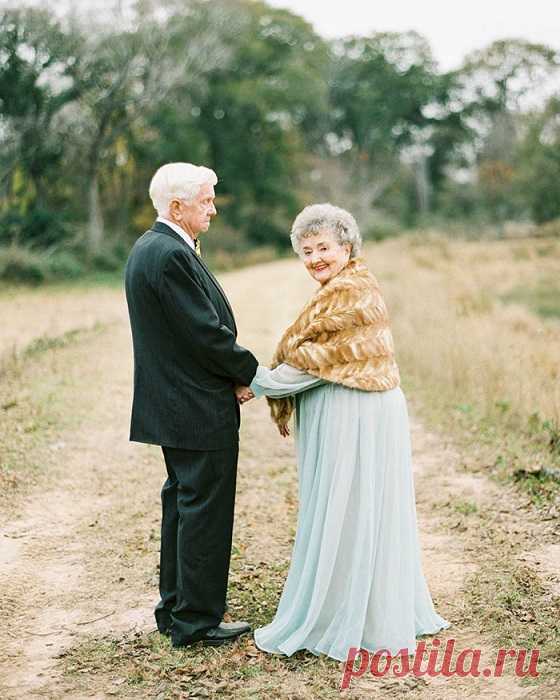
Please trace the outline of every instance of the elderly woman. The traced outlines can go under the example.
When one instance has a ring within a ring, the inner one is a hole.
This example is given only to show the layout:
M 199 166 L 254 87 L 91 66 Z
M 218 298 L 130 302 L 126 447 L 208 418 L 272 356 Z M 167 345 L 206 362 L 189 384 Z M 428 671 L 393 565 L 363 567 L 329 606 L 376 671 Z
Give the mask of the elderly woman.
M 349 212 L 329 204 L 318 204 L 306 207 L 294 221 L 291 238 L 292 246 L 319 287 L 293 324 L 284 332 L 270 369 L 260 366 L 250 388 L 257 397 L 267 395 L 272 415 L 282 435 L 287 436 L 289 416 L 294 408 L 299 475 L 299 517 L 290 570 L 273 622 L 255 631 L 256 645 L 264 651 L 289 655 L 302 649 L 345 661 L 350 647 L 414 654 L 417 635 L 434 633 L 450 624 L 436 613 L 422 572 L 416 519 L 408 417 L 395 357 L 387 310 L 376 280 L 360 257 L 361 237 L 355 220 Z

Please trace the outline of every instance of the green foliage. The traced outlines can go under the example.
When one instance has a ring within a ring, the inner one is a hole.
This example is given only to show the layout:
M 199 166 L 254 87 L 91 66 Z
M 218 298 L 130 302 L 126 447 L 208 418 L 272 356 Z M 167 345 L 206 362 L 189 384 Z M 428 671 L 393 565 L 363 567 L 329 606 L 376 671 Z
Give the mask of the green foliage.
M 553 97 L 548 103 L 543 113 L 538 113 L 530 118 L 526 135 L 518 148 L 519 178 L 519 196 L 527 205 L 535 221 L 540 224 L 560 217 L 560 97 Z
M 362 232 L 362 236 L 365 241 L 377 241 L 377 242 L 396 236 L 402 231 L 402 226 L 397 222 L 399 221 L 387 217 L 383 220 L 373 222 L 369 228 Z
M 47 208 L 34 207 L 23 214 L 12 209 L 7 211 L 4 215 L 0 215 L 0 244 L 9 244 L 13 242 L 24 245 L 37 245 L 41 247 L 47 247 L 61 242 L 68 237 L 68 231 L 64 217 Z
M 559 281 L 551 278 L 543 278 L 534 286 L 525 285 L 516 287 L 500 297 L 503 301 L 524 304 L 533 312 L 544 318 L 560 318 L 560 286 Z
M 84 273 L 85 267 L 76 253 L 64 249 L 54 252 L 40 251 L 18 246 L 12 245 L 8 247 L 0 247 L 0 280 L 8 282 L 34 285 L 49 281 L 54 281 L 80 278 Z
M 334 126 L 335 132 L 341 137 L 350 135 L 354 147 L 370 160 L 375 161 L 386 151 L 411 142 L 416 128 L 427 124 L 422 108 L 434 100 L 435 85 L 437 81 L 430 49 L 425 39 L 413 31 L 404 34 L 390 33 L 379 33 L 365 38 L 353 37 L 335 42 L 333 46 L 334 59 L 332 63 L 331 99 L 335 113 Z
M 8 248 L 0 248 L 0 279 L 13 283 L 17 283 L 38 284 L 47 280 L 47 276 L 43 257 L 39 254 L 26 249 L 12 246 Z
M 475 502 L 470 501 L 466 500 L 459 500 L 454 503 L 454 509 L 459 513 L 463 515 L 470 515 L 477 512 L 478 508 Z
M 326 89 L 322 74 L 327 56 L 324 44 L 303 20 L 284 10 L 275 10 L 262 3 L 240 1 L 228 5 L 237 9 L 236 32 L 227 34 L 228 60 L 214 66 L 206 73 L 207 86 L 204 91 L 193 90 L 190 95 L 190 108 L 187 113 L 175 114 L 167 107 L 163 114 L 155 111 L 152 124 L 162 124 L 165 135 L 179 134 L 179 144 L 186 160 L 208 159 L 220 176 L 219 194 L 223 202 L 222 212 L 229 226 L 243 231 L 253 244 L 288 246 L 288 225 L 300 205 L 296 187 L 300 172 L 306 168 L 306 144 L 316 142 L 320 135 L 319 126 L 327 109 Z M 195 5 L 198 12 L 208 11 L 205 5 Z
M 535 232 L 535 236 L 547 238 L 560 238 L 560 218 L 556 218 L 542 224 L 536 228 Z M 546 247 L 541 248 L 539 254 L 542 255 L 547 255 L 548 246 L 544 246 Z
M 83 273 L 82 256 L 106 273 L 118 270 L 134 238 L 154 220 L 146 188 L 155 169 L 164 162 L 181 160 L 211 165 L 219 175 L 217 232 L 227 231 L 225 248 L 215 245 L 210 254 L 235 258 L 255 247 L 280 250 L 289 248 L 288 233 L 295 213 L 310 201 L 327 198 L 351 209 L 362 225 L 364 237 L 378 239 L 433 218 L 497 224 L 509 219 L 532 219 L 539 223 L 560 217 L 559 97 L 525 115 L 521 102 L 558 69 L 558 56 L 551 48 L 518 40 L 501 40 L 469 56 L 460 70 L 439 74 L 426 39 L 415 33 L 381 33 L 326 42 L 299 16 L 254 0 L 172 0 L 165 2 L 139 3 L 128 19 L 99 10 L 88 16 L 88 2 L 75 11 L 72 21 L 60 21 L 46 9 L 13 9 L 0 11 L 0 246 L 48 251 L 46 257 L 27 251 L 10 253 L 5 275 L 38 281 Z M 108 230 L 120 249 L 107 245 Z
M 115 272 L 122 271 L 126 262 L 128 251 L 127 247 L 122 244 L 118 244 L 111 246 L 106 246 L 97 252 L 91 261 L 92 266 L 97 270 L 104 272 Z
M 501 39 L 480 50 L 476 50 L 467 56 L 460 71 L 462 83 L 465 89 L 474 94 L 471 104 L 471 111 L 477 110 L 487 114 L 511 112 L 519 108 L 522 98 L 538 89 L 541 84 L 555 73 L 559 64 L 559 58 L 556 51 L 550 47 L 520 39 Z
M 47 273 L 50 279 L 77 279 L 81 277 L 84 272 L 84 265 L 76 254 L 66 250 L 62 250 L 49 256 L 46 261 Z
M 526 218 L 528 212 L 535 215 L 538 207 L 543 201 L 544 189 L 551 186 L 550 172 L 543 172 L 540 184 L 536 183 L 536 172 L 531 172 L 526 158 L 521 158 L 518 153 L 523 134 L 526 130 L 524 124 L 523 101 L 530 97 L 539 99 L 543 83 L 555 76 L 560 65 L 559 56 L 551 47 L 516 39 L 497 41 L 465 58 L 462 68 L 445 77 L 448 82 L 442 103 L 450 109 L 449 115 L 437 129 L 431 141 L 436 147 L 433 156 L 438 167 L 441 159 L 444 166 L 459 168 L 469 173 L 468 182 L 442 177 L 444 169 L 432 166 L 433 183 L 437 188 L 435 205 L 448 217 L 464 217 L 477 221 L 495 223 Z M 531 203 L 527 191 L 528 180 L 539 193 Z
M 32 242 L 36 239 L 43 245 L 49 245 L 64 235 L 56 211 L 59 200 L 52 194 L 51 185 L 61 174 L 65 147 L 57 120 L 64 107 L 71 103 L 78 95 L 76 71 L 79 60 L 79 47 L 76 35 L 66 31 L 48 11 L 36 9 L 3 10 L 0 14 L 0 55 L 0 115 L 2 124 L 0 158 L 0 169 L 3 185 L 0 191 L 0 210 L 6 222 L 11 241 Z M 7 235 L 4 230 L 1 243 L 6 241 Z
M 25 349 L 23 353 L 25 357 L 32 357 L 43 353 L 53 349 L 62 348 L 75 341 L 75 340 L 83 331 L 80 329 L 73 329 L 59 336 L 41 336 L 32 341 Z

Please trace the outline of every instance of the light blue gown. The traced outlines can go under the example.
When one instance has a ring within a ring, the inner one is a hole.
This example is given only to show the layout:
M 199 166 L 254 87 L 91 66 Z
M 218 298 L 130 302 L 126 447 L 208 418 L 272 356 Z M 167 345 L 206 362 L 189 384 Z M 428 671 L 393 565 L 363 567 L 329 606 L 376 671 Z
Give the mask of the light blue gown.
M 295 434 L 299 480 L 299 510 L 297 530 L 289 571 L 275 616 L 271 623 L 255 630 L 255 643 L 264 651 L 289 655 L 303 648 L 345 662 L 351 646 L 374 651 L 386 648 L 393 655 L 404 649 L 414 655 L 417 635 L 432 634 L 450 625 L 436 612 L 422 572 L 417 528 L 408 415 L 405 397 L 400 387 L 385 392 L 367 392 L 324 381 L 283 363 L 273 370 L 260 366 L 251 387 L 256 396 L 283 397 L 296 396 Z

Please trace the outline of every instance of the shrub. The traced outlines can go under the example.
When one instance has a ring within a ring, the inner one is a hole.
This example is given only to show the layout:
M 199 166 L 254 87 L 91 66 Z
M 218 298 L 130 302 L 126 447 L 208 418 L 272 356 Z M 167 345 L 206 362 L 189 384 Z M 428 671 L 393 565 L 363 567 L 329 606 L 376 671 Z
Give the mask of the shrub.
M 64 250 L 52 254 L 47 258 L 45 263 L 49 279 L 75 279 L 79 277 L 83 274 L 83 266 L 76 255 L 69 251 Z
M 45 256 L 24 248 L 13 246 L 0 248 L 0 279 L 6 282 L 32 284 L 38 284 L 45 281 L 48 275 Z
M 111 247 L 102 248 L 94 257 L 92 261 L 92 268 L 101 272 L 113 272 L 122 270 L 126 261 L 128 252 L 123 245 L 118 244 Z
M 5 244 L 37 245 L 43 247 L 59 244 L 69 236 L 66 225 L 58 213 L 36 207 L 24 214 L 11 210 L 4 212 L 0 218 L 0 241 Z
M 560 237 L 560 218 L 558 218 L 545 223 L 540 225 L 536 230 L 533 235 L 537 237 Z
M 43 251 L 39 252 L 23 247 L 12 245 L 8 247 L 0 247 L 0 280 L 10 283 L 23 284 L 39 284 L 50 281 L 70 279 L 75 279 L 83 275 L 84 269 L 76 254 L 68 250 L 64 250 L 48 254 Z

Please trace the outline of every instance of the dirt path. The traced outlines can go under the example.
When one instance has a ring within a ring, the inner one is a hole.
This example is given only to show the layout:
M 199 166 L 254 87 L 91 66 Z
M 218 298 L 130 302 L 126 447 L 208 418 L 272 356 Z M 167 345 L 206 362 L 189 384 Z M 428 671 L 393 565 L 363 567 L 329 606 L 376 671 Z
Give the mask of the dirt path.
M 33 487 L 0 532 L 0 587 L 2 591 L 0 641 L 0 683 L 2 698 L 65 697 L 148 697 L 109 665 L 96 673 L 88 672 L 88 665 L 63 665 L 65 653 L 95 639 L 117 640 L 133 631 L 146 638 L 153 631 L 152 606 L 156 599 L 159 526 L 159 491 L 164 474 L 158 448 L 128 444 L 127 437 L 130 402 L 131 364 L 130 338 L 123 301 L 118 291 L 98 290 L 82 296 L 77 306 L 60 296 L 65 309 L 62 332 L 98 322 L 105 324 L 103 330 L 38 357 L 19 379 L 22 395 L 32 402 L 35 388 L 48 376 L 57 400 L 58 423 L 29 447 L 29 462 L 42 467 Z M 492 661 L 496 652 L 482 629 L 465 620 L 465 580 L 493 555 L 477 528 L 462 528 L 463 518 L 447 506 L 460 499 L 474 503 L 480 512 L 495 509 L 498 502 L 509 509 L 509 526 L 527 529 L 527 519 L 516 511 L 514 496 L 501 492 L 484 478 L 463 472 L 453 448 L 415 422 L 413 434 L 418 509 L 425 573 L 438 610 L 454 624 L 440 639 L 455 639 L 457 648 L 480 647 L 484 661 Z M 232 580 L 236 584 L 236 561 L 241 557 L 249 570 L 278 567 L 288 560 L 295 521 L 297 487 L 292 443 L 281 441 L 271 426 L 265 402 L 253 402 L 244 409 Z M 237 314 L 242 341 L 266 363 L 276 338 L 313 287 L 295 263 L 280 262 L 222 277 Z M 353 683 L 355 697 L 385 697 L 397 691 L 424 698 L 496 697 L 513 699 L 529 697 L 530 690 L 507 672 L 502 678 L 419 679 L 407 685 L 386 679 L 360 678 Z M 8 343 L 19 346 L 33 339 L 22 318 L 32 318 L 41 296 L 32 296 L 27 307 L 22 294 L 15 315 L 15 327 L 21 327 L 21 337 L 14 331 Z M 298 678 L 285 675 L 279 697 L 318 697 Z M 336 665 L 322 662 L 329 683 L 341 675 Z M 242 687 L 259 698 L 259 681 L 246 678 Z M 173 695 L 174 681 L 158 697 L 195 697 L 187 691 Z M 248 641 L 244 648 L 249 659 L 260 658 Z M 243 600 L 230 599 L 231 613 L 243 608 Z M 52 332 L 52 323 L 38 325 L 39 333 Z M 0 309 L 5 315 L 10 306 L 2 299 Z
M 0 326 L 2 330 L 0 337 L 0 361 L 20 351 L 31 342 L 41 337 L 56 337 L 73 330 L 91 328 L 97 323 L 109 324 L 122 318 L 122 306 L 118 291 L 108 288 L 53 287 L 47 290 L 41 288 L 20 290 L 15 289 L 0 295 Z

